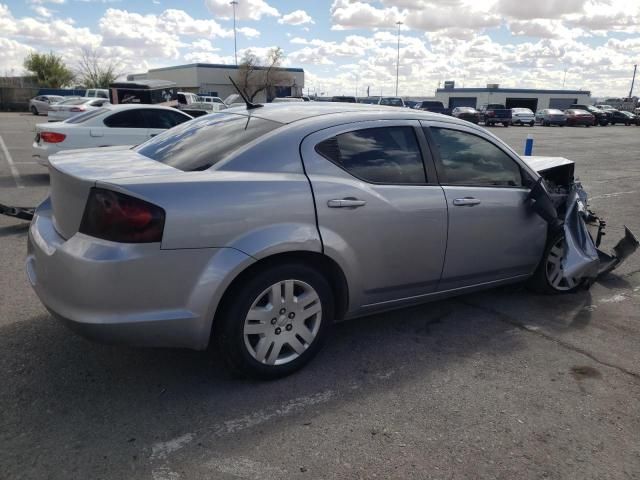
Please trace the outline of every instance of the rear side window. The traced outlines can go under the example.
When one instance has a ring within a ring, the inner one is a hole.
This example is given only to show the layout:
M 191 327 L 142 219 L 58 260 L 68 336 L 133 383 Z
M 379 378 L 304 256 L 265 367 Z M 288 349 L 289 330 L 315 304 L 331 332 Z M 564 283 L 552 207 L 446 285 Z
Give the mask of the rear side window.
M 135 148 L 138 153 L 165 164 L 184 171 L 195 171 L 206 170 L 249 143 L 269 133 L 283 124 L 251 116 L 220 113 L 209 115 L 184 123 L 164 132 Z
M 107 127 L 114 128 L 146 128 L 145 120 L 142 111 L 139 109 L 131 109 L 118 112 L 113 114 L 104 119 L 104 123 Z
M 435 141 L 440 157 L 440 166 L 439 171 L 440 183 L 451 185 L 508 186 L 522 186 L 522 177 L 520 167 L 515 161 L 502 150 L 492 143 L 482 138 L 472 134 L 460 131 L 432 127 L 430 131 Z
M 374 128 L 358 130 L 341 134 L 323 141 L 316 146 L 316 151 L 356 177 L 372 183 L 399 184 L 422 184 L 426 182 L 425 172 L 420 151 L 413 127 L 388 127 L 386 128 Z

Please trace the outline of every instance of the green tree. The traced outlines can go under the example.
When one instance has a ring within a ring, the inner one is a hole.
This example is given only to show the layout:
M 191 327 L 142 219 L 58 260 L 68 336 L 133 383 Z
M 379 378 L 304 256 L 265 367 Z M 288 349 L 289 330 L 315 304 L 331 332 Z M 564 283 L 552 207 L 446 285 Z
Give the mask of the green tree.
M 95 50 L 84 48 L 78 65 L 77 72 L 79 81 L 86 88 L 108 88 L 109 84 L 115 81 L 121 74 L 117 71 L 117 66 L 113 61 L 101 59 Z
M 59 88 L 71 84 L 75 77 L 72 71 L 66 67 L 61 57 L 57 56 L 52 51 L 48 54 L 43 54 L 31 52 L 24 61 L 24 65 L 25 69 L 34 74 L 40 86 L 55 88 Z

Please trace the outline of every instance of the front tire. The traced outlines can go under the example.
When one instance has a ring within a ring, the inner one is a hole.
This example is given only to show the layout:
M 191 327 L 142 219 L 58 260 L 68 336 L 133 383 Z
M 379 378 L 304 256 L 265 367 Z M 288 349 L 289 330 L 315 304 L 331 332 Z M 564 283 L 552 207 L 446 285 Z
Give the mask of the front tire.
M 503 125 L 506 129 L 507 128 L 509 127 L 509 123 L 505 123 L 507 122 L 503 123 Z
M 300 263 L 289 263 L 267 268 L 247 278 L 231 291 L 215 326 L 214 341 L 223 358 L 233 372 L 241 376 L 265 379 L 273 379 L 289 375 L 302 367 L 317 354 L 325 340 L 334 316 L 334 302 L 331 289 L 325 277 L 312 268 Z
M 534 274 L 529 281 L 529 287 L 534 291 L 545 294 L 573 293 L 583 284 L 583 279 L 567 278 L 563 277 L 562 260 L 564 252 L 564 233 L 561 232 L 550 238 L 545 249 L 544 254 Z

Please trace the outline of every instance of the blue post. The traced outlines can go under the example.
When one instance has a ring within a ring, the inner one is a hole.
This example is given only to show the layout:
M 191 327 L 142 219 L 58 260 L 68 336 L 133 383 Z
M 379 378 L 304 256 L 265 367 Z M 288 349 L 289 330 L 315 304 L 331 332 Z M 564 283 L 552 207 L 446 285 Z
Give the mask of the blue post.
M 531 156 L 533 151 L 533 146 L 534 140 L 531 134 L 528 134 L 525 143 L 524 155 L 527 156 Z

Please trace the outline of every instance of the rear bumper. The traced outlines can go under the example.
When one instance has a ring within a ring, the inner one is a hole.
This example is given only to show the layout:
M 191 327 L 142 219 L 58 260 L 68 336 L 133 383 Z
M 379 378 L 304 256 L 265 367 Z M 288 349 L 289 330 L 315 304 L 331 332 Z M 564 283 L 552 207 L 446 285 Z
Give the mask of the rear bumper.
M 528 118 L 524 117 L 520 118 L 516 117 L 511 119 L 512 124 L 528 124 L 535 123 L 535 118 L 533 117 Z
M 216 307 L 225 289 L 238 271 L 253 260 L 245 254 L 230 248 L 162 250 L 159 244 L 117 244 L 78 234 L 65 241 L 57 232 L 52 223 L 50 205 L 47 200 L 36 212 L 29 231 L 26 265 L 28 279 L 43 304 L 50 312 L 73 330 L 88 338 L 101 342 L 154 347 L 177 347 L 201 350 L 207 347 L 210 337 L 211 326 Z
M 32 147 L 32 158 L 40 164 L 40 165 L 49 167 L 48 157 L 52 154 L 57 153 L 58 149 L 53 149 L 49 147 L 42 145 L 36 142 L 33 142 Z

